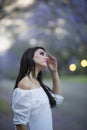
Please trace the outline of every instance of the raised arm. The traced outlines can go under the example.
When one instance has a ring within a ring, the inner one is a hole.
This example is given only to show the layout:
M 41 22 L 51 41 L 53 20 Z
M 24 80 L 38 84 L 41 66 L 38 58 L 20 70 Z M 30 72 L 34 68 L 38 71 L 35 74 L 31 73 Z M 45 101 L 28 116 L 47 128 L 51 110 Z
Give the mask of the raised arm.
M 48 63 L 48 67 L 51 73 L 53 85 L 53 91 L 54 93 L 62 96 L 62 93 L 60 81 L 57 69 L 57 62 L 56 58 L 49 54 L 48 55 L 49 58 Z

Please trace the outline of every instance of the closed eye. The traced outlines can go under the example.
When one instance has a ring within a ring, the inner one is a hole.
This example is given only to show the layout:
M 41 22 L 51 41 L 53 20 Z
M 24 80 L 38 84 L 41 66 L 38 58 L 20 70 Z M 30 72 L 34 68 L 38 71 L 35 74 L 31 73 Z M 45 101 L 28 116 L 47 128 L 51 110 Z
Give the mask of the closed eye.
M 44 56 L 46 54 L 44 52 L 40 52 L 40 55 Z

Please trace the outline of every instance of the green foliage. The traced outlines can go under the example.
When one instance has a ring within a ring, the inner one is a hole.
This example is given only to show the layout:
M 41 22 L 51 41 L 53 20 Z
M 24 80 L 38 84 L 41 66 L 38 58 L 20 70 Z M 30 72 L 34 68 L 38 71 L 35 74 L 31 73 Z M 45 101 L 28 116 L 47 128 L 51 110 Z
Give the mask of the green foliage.
M 75 75 L 77 76 L 73 75 L 75 76 L 70 75 L 72 76 L 68 75 L 64 75 L 66 76 L 61 76 L 60 78 L 62 83 L 63 82 L 70 82 L 73 83 L 71 82 L 75 83 L 73 82 L 77 83 L 75 82 L 79 83 L 77 82 L 82 83 L 87 83 L 87 76 L 83 75 Z
M 7 113 L 11 111 L 11 109 L 10 105 L 7 100 L 0 98 L 0 112 L 6 112 Z

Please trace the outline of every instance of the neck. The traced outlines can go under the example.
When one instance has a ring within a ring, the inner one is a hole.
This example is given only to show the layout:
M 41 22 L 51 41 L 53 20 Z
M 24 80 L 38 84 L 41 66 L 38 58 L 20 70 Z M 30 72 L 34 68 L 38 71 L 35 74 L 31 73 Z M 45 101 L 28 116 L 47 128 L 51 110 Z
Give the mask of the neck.
M 30 78 L 33 79 L 37 79 L 37 77 L 40 71 L 42 70 L 41 67 L 36 67 L 35 70 L 35 74 L 34 78 L 31 71 L 30 76 Z
M 37 77 L 39 73 L 43 68 L 42 66 L 36 65 L 35 70 L 35 76 Z

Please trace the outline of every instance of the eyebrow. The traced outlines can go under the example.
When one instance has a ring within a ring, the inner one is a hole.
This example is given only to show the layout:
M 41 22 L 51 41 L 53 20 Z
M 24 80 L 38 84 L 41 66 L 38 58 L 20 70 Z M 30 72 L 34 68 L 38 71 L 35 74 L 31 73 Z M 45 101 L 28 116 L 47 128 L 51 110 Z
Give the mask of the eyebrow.
M 47 55 L 46 51 L 42 50 L 39 51 L 42 52 L 43 52 Z
M 40 50 L 40 52 L 42 52 L 47 53 L 43 50 Z

